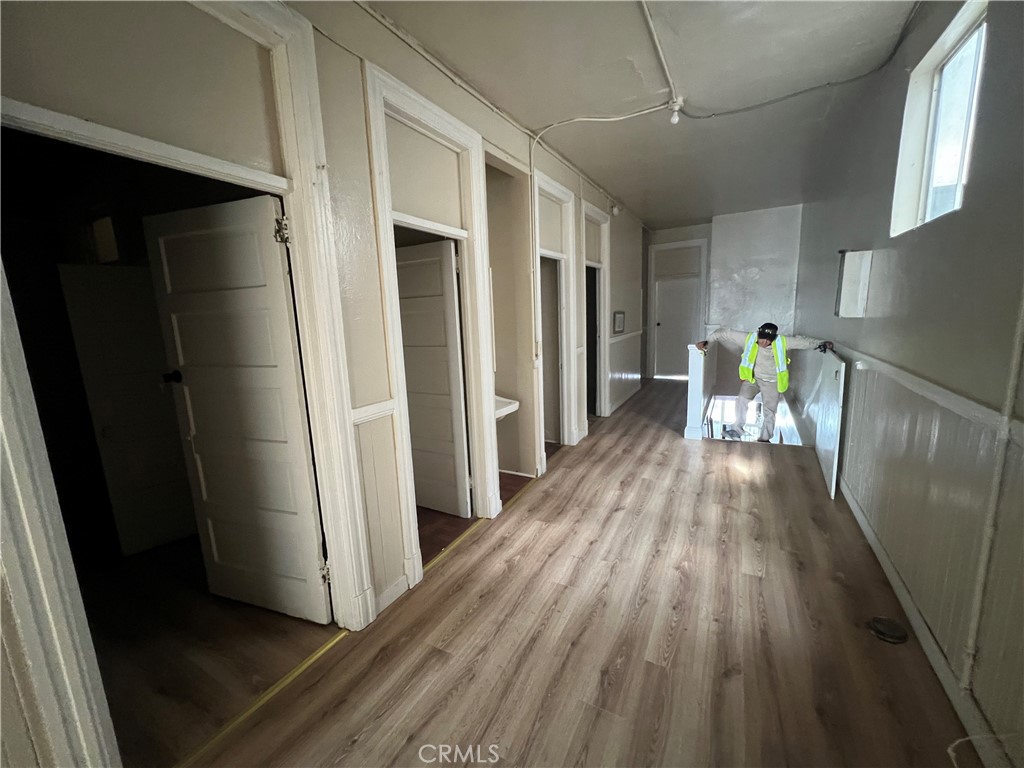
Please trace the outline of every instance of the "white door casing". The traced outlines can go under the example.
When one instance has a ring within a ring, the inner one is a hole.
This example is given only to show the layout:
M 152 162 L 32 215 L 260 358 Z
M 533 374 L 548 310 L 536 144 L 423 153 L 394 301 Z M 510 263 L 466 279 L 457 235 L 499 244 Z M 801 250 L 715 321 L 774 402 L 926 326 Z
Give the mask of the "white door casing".
M 306 340 L 305 358 L 311 426 L 320 462 L 319 489 L 326 511 L 323 528 L 336 565 L 329 574 L 337 623 L 357 631 L 376 616 L 365 517 L 360 496 L 340 290 L 336 288 L 341 270 L 335 236 L 314 53 L 313 30 L 309 21 L 282 4 L 195 3 L 197 7 L 258 43 L 269 52 L 285 176 L 279 176 L 67 114 L 1 97 L 0 121 L 5 126 L 285 196 L 291 216 L 291 242 L 299 325 Z M 38 650 L 32 684 L 41 706 L 49 747 L 60 763 L 115 765 L 121 764 L 66 539 L 20 343 L 16 337 L 3 345 L 4 418 L 0 422 L 8 476 L 4 483 L 4 564 L 14 621 L 33 634 L 24 647 Z M 15 327 L 4 276 L 4 327 Z
M 393 226 L 397 223 L 392 204 L 386 124 L 389 115 L 458 153 L 462 230 L 403 217 L 403 225 L 465 238 L 459 245 L 462 335 L 466 364 L 464 373 L 470 461 L 473 468 L 472 507 L 477 517 L 496 518 L 501 509 L 498 475 L 497 439 L 494 412 L 494 358 L 490 298 L 485 173 L 483 141 L 479 133 L 462 123 L 381 69 L 367 62 L 364 66 L 371 151 L 374 202 L 385 312 L 389 373 L 393 382 L 391 401 L 380 404 L 380 414 L 393 413 L 397 461 L 401 478 L 399 492 L 403 526 L 403 548 L 409 585 L 414 587 L 422 578 L 422 563 L 418 543 L 414 480 L 407 405 L 404 395 L 406 387 Z
M 465 518 L 470 517 L 470 485 L 466 425 L 455 244 L 447 241 L 396 249 L 410 429 L 417 505 Z
M 684 340 L 684 350 L 687 345 L 705 337 L 708 332 L 707 318 L 709 301 L 708 296 L 709 255 L 708 242 L 706 238 L 655 244 L 649 246 L 647 252 L 647 313 L 645 319 L 648 341 L 645 355 L 647 375 L 654 376 L 656 371 L 656 345 L 655 341 L 656 321 L 656 284 L 659 271 L 657 267 L 658 256 L 661 252 L 689 248 L 699 248 L 699 287 L 698 338 Z M 683 275 L 663 275 L 663 278 Z
M 560 440 L 563 445 L 576 445 L 582 437 L 577 428 L 578 382 L 576 368 L 576 298 L 577 282 L 575 276 L 576 254 L 576 197 L 573 192 L 538 170 L 533 170 L 534 250 L 534 345 L 535 349 L 534 396 L 537 404 L 536 415 L 537 455 L 539 459 L 538 477 L 546 471 L 547 464 L 544 446 L 544 365 L 560 365 L 561 374 L 560 393 Z M 557 361 L 545 352 L 543 344 L 541 289 L 541 258 L 554 259 L 558 264 L 561 329 L 559 337 L 560 347 Z M 560 218 L 562 251 L 552 251 L 541 247 L 540 196 L 555 202 L 560 207 Z
M 599 251 L 600 263 L 589 263 L 585 265 L 597 268 L 598 282 L 598 355 L 597 373 L 598 377 L 597 396 L 597 416 L 607 417 L 611 414 L 609 361 L 611 336 L 610 293 L 610 282 L 606 276 L 611 273 L 605 270 L 610 266 L 610 249 L 611 217 L 598 207 L 584 200 L 583 205 L 584 217 L 599 225 L 600 237 Z M 586 240 L 582 252 L 587 253 Z M 583 229 L 585 239 L 586 225 Z M 585 367 L 582 375 L 586 374 Z
M 286 247 L 275 240 L 275 221 L 282 215 L 277 199 L 267 196 L 146 218 L 146 235 L 170 371 L 180 371 L 181 382 L 174 385 L 182 442 L 188 466 L 208 582 L 211 592 L 324 624 L 331 619 L 328 590 L 323 574 L 322 532 L 316 492 Z
M 653 299 L 655 304 L 655 324 L 653 336 L 655 351 L 655 361 L 654 376 L 659 377 L 678 377 L 687 376 L 689 363 L 687 347 L 702 335 L 699 325 L 699 280 L 697 276 L 656 280 Z
M 110 501 L 122 551 L 126 556 L 196 533 L 193 502 L 180 446 L 173 392 L 160 378 L 167 365 L 150 270 L 144 266 L 59 265 L 60 277 Z

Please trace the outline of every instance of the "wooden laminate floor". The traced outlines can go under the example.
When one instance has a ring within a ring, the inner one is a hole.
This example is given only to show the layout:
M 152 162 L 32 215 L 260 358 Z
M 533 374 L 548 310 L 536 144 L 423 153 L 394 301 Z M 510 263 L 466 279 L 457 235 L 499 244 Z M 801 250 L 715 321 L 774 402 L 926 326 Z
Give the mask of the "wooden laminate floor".
M 207 590 L 198 539 L 190 538 L 125 559 L 120 566 L 103 572 L 80 574 L 82 593 L 121 756 L 125 766 L 170 766 L 179 762 L 200 747 L 222 727 L 339 631 L 336 625 L 323 626 L 209 594 Z
M 438 744 L 469 749 L 486 763 L 492 744 L 505 765 L 543 766 L 752 765 L 858 766 L 949 765 L 945 747 L 964 734 L 916 639 L 899 646 L 879 642 L 863 626 L 874 614 L 906 619 L 844 501 L 829 501 L 813 451 L 798 447 L 682 440 L 686 384 L 652 383 L 578 446 L 558 451 L 545 475 L 496 520 L 480 526 L 371 626 L 344 639 L 201 758 L 204 763 L 222 765 L 356 766 L 419 765 L 438 760 Z M 972 764 L 967 746 L 959 751 L 960 766 Z

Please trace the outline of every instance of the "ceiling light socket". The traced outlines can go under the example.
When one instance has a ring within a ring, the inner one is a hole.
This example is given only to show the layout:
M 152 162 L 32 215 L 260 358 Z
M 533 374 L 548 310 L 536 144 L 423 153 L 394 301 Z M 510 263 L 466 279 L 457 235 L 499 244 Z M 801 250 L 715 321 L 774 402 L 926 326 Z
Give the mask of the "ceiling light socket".
M 617 204 L 613 204 L 611 210 L 611 212 L 613 216 L 617 216 L 621 213 L 621 209 Z
M 670 117 L 670 125 L 677 125 L 680 120 L 680 114 L 683 104 L 683 99 L 676 99 L 668 103 L 672 113 Z

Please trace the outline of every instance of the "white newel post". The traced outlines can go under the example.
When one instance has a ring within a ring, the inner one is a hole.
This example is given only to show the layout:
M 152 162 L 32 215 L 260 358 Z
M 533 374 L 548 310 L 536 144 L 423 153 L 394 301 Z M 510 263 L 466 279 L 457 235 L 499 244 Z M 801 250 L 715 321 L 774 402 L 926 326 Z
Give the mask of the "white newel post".
M 689 351 L 688 372 L 687 419 L 684 434 L 685 439 L 701 440 L 703 436 L 702 423 L 704 412 L 704 381 L 705 355 L 693 343 L 687 346 Z

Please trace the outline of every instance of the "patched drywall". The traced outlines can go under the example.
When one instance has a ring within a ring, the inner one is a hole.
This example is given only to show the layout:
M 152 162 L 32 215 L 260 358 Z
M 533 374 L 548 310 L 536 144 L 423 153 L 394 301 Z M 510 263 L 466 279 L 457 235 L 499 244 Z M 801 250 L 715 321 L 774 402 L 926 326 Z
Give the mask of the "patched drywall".
M 752 330 L 766 322 L 776 323 L 784 334 L 793 332 L 802 207 L 798 205 L 714 217 L 712 221 L 713 244 L 710 255 L 708 324 L 742 330 Z

